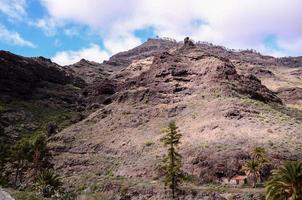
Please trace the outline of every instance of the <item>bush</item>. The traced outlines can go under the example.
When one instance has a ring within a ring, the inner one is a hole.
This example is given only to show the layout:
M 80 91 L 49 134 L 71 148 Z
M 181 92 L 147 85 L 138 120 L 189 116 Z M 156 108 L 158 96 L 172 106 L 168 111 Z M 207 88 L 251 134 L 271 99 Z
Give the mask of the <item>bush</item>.
M 53 170 L 45 170 L 37 177 L 36 182 L 36 188 L 41 195 L 48 198 L 53 196 L 58 193 L 59 193 L 60 190 L 62 185 L 61 178 L 57 175 L 55 174 Z

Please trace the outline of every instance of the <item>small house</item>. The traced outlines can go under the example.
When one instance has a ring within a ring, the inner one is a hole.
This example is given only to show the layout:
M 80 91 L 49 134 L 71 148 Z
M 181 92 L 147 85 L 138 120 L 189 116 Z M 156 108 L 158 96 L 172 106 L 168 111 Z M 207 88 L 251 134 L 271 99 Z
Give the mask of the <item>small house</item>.
M 233 177 L 232 177 L 229 182 L 232 184 L 237 185 L 242 185 L 247 183 L 247 176 L 245 175 L 238 175 Z

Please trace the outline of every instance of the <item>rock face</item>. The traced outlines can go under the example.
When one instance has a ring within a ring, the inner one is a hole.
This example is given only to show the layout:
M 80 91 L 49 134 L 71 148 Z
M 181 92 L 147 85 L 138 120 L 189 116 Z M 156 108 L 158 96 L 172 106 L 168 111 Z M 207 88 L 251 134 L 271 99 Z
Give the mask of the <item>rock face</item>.
M 173 41 L 156 39 L 149 39 L 147 42 L 126 52 L 122 52 L 112 56 L 109 60 L 109 61 L 103 63 L 115 66 L 120 66 L 125 67 L 132 63 L 132 61 L 137 60 L 143 59 L 148 57 L 156 55 L 164 51 L 166 51 L 174 47 L 179 45 L 179 44 Z
M 121 87 L 121 93 L 119 99 L 121 101 L 128 97 L 134 102 L 144 101 L 144 100 L 151 103 L 175 101 L 177 98 L 181 100 L 186 95 L 191 94 L 200 89 L 207 90 L 220 89 L 227 96 L 245 95 L 253 99 L 265 102 L 276 102 L 281 103 L 281 100 L 272 92 L 262 85 L 260 81 L 253 75 L 246 76 L 240 75 L 236 72 L 235 66 L 228 60 L 223 58 L 210 55 L 204 53 L 197 48 L 191 49 L 181 49 L 172 53 L 172 54 L 165 52 L 155 57 L 155 58 L 149 69 L 140 75 L 134 78 L 128 80 L 128 82 Z M 164 98 L 168 94 L 175 96 L 175 98 Z
M 74 64 L 62 67 L 63 69 L 74 76 L 79 77 L 83 80 L 88 84 L 92 83 L 96 80 L 103 79 L 109 76 L 114 71 L 118 69 L 120 69 L 119 68 L 112 66 L 89 61 L 83 59 L 78 62 Z

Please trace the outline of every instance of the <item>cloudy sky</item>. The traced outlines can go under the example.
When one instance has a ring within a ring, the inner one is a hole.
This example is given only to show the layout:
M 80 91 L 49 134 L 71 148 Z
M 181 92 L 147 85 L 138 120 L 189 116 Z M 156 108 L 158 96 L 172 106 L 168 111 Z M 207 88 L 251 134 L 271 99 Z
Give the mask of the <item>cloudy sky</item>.
M 28 0 L 0 0 L 0 49 L 27 56 L 45 56 L 62 65 L 74 63 L 83 58 L 99 62 L 109 58 L 112 54 L 135 47 L 148 39 L 156 36 L 173 38 L 181 41 L 185 36 L 189 36 L 195 40 L 206 41 L 236 49 L 255 49 L 265 54 L 277 56 L 297 56 L 302 55 L 302 33 L 301 12 L 302 0 Z

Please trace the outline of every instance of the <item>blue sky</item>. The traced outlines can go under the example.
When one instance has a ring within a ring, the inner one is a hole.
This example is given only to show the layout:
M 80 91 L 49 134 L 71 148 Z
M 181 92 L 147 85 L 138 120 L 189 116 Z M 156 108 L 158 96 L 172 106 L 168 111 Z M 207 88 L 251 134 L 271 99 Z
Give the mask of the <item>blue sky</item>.
M 132 48 L 157 35 L 161 37 L 170 37 L 180 41 L 186 36 L 190 36 L 195 40 L 206 41 L 237 49 L 255 49 L 265 54 L 277 56 L 295 56 L 302 55 L 302 27 L 300 10 L 302 3 L 298 0 L 213 0 L 168 0 L 164 1 L 158 0 L 99 0 L 0 0 L 0 49 L 26 56 L 45 56 L 62 65 L 74 63 L 83 58 L 99 62 L 109 58 L 112 54 Z

